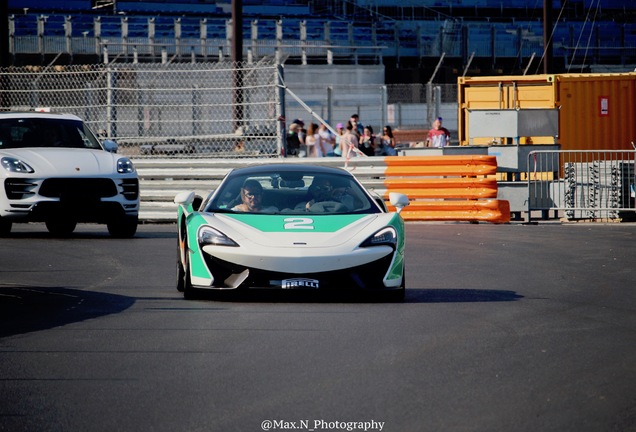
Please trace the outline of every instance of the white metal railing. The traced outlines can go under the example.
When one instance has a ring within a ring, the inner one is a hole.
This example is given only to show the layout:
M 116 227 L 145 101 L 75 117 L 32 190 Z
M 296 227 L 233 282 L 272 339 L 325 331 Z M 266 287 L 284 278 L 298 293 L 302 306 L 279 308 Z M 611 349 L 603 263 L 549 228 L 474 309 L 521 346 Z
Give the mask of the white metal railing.
M 563 216 L 568 219 L 608 219 L 612 220 L 625 219 L 633 219 L 636 215 L 635 199 L 636 195 L 635 186 L 636 150 L 559 150 L 549 151 L 531 151 L 528 156 L 527 180 L 528 184 L 528 219 L 531 219 L 532 211 L 547 211 L 552 210 L 563 212 Z

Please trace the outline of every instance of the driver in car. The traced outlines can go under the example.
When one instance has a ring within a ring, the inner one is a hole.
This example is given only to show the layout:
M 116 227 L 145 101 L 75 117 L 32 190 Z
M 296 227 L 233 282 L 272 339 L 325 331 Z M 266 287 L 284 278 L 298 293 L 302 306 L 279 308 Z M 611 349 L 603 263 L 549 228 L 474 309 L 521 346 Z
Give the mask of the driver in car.
M 263 189 L 261 184 L 255 180 L 246 180 L 241 189 L 240 195 L 242 203 L 233 207 L 231 210 L 243 212 L 278 212 L 277 208 L 273 206 L 265 207 L 262 206 L 262 201 Z

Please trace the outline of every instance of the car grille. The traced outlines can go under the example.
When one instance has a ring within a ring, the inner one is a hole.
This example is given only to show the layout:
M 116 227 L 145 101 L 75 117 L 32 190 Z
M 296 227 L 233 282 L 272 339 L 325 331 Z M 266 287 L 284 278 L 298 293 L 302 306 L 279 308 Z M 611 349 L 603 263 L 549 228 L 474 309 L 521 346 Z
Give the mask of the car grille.
M 22 199 L 26 196 L 34 195 L 34 190 L 37 184 L 27 179 L 15 178 L 7 178 L 4 185 L 7 198 L 9 199 L 16 200 Z
M 44 180 L 38 194 L 47 197 L 56 198 L 60 198 L 64 195 L 68 195 L 97 198 L 113 197 L 117 195 L 117 188 L 112 179 L 92 178 L 54 178 Z

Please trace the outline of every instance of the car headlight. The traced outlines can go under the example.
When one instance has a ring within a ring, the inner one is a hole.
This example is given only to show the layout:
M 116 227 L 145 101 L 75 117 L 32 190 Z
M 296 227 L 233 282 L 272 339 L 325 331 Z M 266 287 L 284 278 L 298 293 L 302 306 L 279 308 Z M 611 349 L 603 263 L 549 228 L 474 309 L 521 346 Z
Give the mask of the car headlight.
M 397 233 L 394 227 L 385 227 L 366 239 L 359 247 L 370 247 L 383 245 L 387 245 L 395 248 L 397 243 Z
M 3 157 L 0 162 L 3 167 L 9 172 L 24 173 L 34 173 L 34 169 L 25 162 L 15 158 L 9 157 Z
M 117 172 L 122 174 L 129 173 L 134 173 L 135 169 L 133 163 L 127 158 L 121 158 L 117 160 Z
M 199 229 L 198 234 L 198 241 L 201 246 L 209 245 L 222 246 L 227 246 L 238 247 L 239 245 L 231 239 L 219 231 L 209 226 L 204 226 Z

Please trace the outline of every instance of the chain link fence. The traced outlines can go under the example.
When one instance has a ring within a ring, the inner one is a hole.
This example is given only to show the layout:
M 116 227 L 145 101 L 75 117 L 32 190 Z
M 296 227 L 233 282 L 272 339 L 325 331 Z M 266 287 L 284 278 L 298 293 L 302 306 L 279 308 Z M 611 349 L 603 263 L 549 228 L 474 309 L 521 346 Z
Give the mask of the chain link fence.
M 78 115 L 100 136 L 116 140 L 121 154 L 137 158 L 162 156 L 197 158 L 220 157 L 278 157 L 284 144 L 285 128 L 296 118 L 303 118 L 305 122 L 318 123 L 315 114 L 333 126 L 339 122 L 346 122 L 352 113 L 358 113 L 363 123 L 379 131 L 385 124 L 404 129 L 427 129 L 433 116 L 456 117 L 456 85 L 429 86 L 418 84 L 364 85 L 319 85 L 302 82 L 286 88 L 281 67 L 275 59 L 267 57 L 257 62 L 237 64 L 227 61 L 200 63 L 113 63 L 41 67 L 37 66 L 13 67 L 0 69 L 0 109 L 6 111 L 43 109 Z
M 352 113 L 358 113 L 361 121 L 365 126 L 372 126 L 375 133 L 381 131 L 383 126 L 390 125 L 393 129 L 408 130 L 428 130 L 434 118 L 441 116 L 448 120 L 445 123 L 446 127 L 456 130 L 457 111 L 457 84 L 430 85 L 418 84 L 394 84 L 380 85 L 376 84 L 348 85 L 313 85 L 309 83 L 303 85 L 302 89 L 291 88 L 304 103 L 303 105 L 288 95 L 285 100 L 285 107 L 287 119 L 302 118 L 306 121 L 312 111 L 335 126 L 339 122 L 346 123 Z M 314 118 L 310 121 L 317 123 Z
M 278 156 L 282 137 L 278 119 L 280 115 L 282 100 L 278 77 L 278 67 L 272 59 L 263 59 L 255 64 L 224 62 L 213 63 L 76 65 L 46 68 L 30 67 L 0 69 L 1 109 L 7 111 L 42 109 L 75 114 L 83 118 L 93 130 L 104 137 L 116 140 L 122 154 L 137 157 L 160 155 L 204 157 Z

